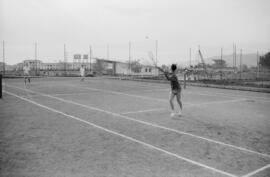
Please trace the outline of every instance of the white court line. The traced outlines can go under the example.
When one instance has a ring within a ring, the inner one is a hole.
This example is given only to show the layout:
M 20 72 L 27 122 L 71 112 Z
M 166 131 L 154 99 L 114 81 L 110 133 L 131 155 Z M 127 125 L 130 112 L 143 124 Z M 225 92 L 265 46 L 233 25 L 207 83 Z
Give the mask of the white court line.
M 54 96 L 69 96 L 76 95 L 74 96 L 78 95 L 89 94 L 89 92 L 82 92 L 80 93 L 65 93 L 53 94 L 50 95 Z M 42 95 L 31 95 L 31 97 L 39 97 Z M 27 98 L 28 94 L 27 96 L 23 96 L 21 97 Z
M 236 100 L 229 100 L 219 101 L 215 101 L 203 103 L 191 105 L 184 106 L 186 107 L 201 106 L 212 104 L 230 103 L 236 102 L 240 102 L 248 100 L 249 99 L 240 99 Z M 152 112 L 156 111 L 167 110 L 163 108 L 158 108 L 156 109 L 149 109 L 145 110 L 133 111 L 121 113 L 123 115 L 137 113 Z
M 198 95 L 205 96 L 216 97 L 233 98 L 237 97 L 240 98 L 246 98 L 246 100 L 251 99 L 255 99 L 256 101 L 265 102 L 270 102 L 270 98 L 261 97 L 257 97 L 245 95 L 235 95 L 219 93 L 213 93 L 215 94 L 211 93 L 212 94 L 203 93 L 189 92 L 191 91 L 182 90 L 182 93 L 185 94 Z M 170 89 L 148 89 L 146 90 L 139 90 L 139 92 L 148 92 L 155 91 L 153 92 L 162 91 L 170 91 Z
M 144 142 L 131 137 L 125 135 L 108 129 L 101 126 L 95 124 L 91 122 L 87 121 L 75 116 L 70 115 L 55 109 L 46 106 L 30 100 L 19 96 L 15 94 L 5 91 L 4 92 L 6 93 L 13 96 L 21 99 L 28 102 L 40 107 L 44 108 L 48 110 L 65 116 L 76 120 L 87 124 L 107 132 L 121 137 L 145 146 L 151 149 L 153 149 L 164 153 L 177 158 L 185 161 L 190 163 L 218 173 L 228 176 L 233 177 L 237 177 L 236 175 L 217 169 L 214 168 L 198 162 L 192 160 L 179 155 L 168 151 L 163 149 Z
M 217 97 L 232 98 L 238 97 L 239 98 L 247 98 L 254 99 L 265 102 L 270 102 L 270 97 L 266 98 L 268 97 L 253 96 L 245 95 L 241 95 L 229 94 L 223 93 L 217 92 L 219 93 L 213 93 L 208 91 L 196 92 L 187 91 L 186 89 L 182 89 L 182 93 L 191 94 L 193 94 L 205 96 Z M 154 91 L 164 91 L 168 90 L 168 91 L 171 89 L 166 89 L 162 87 L 161 86 L 159 90 L 158 87 L 154 87 L 153 89 L 141 90 L 140 91 L 142 92 L 147 91 L 145 92 Z M 205 93 L 202 93 L 203 92 Z
M 145 110 L 133 111 L 121 113 L 119 113 L 123 115 L 128 114 L 139 113 L 150 112 L 155 111 L 166 110 L 163 108 L 157 108 L 155 109 L 149 109 Z
M 93 88 L 87 87 L 81 87 L 73 85 L 68 85 L 72 87 L 85 89 L 90 90 L 101 92 L 107 93 L 111 93 L 115 94 L 128 96 L 131 97 L 139 98 L 143 99 L 152 100 L 164 102 L 166 102 L 164 101 L 168 102 L 168 100 L 155 98 L 143 96 L 140 95 L 130 94 L 122 92 L 108 90 L 100 89 Z
M 225 146 L 247 152 L 270 158 L 270 155 L 251 150 L 233 145 L 225 143 L 211 139 L 200 136 L 185 132 L 170 128 L 156 124 L 140 120 L 127 116 L 112 112 L 108 111 L 98 108 L 82 104 L 68 100 L 57 97 L 52 96 L 37 92 L 27 89 L 28 91 L 33 93 L 37 93 L 46 97 L 48 97 L 59 100 L 60 101 L 76 105 L 89 109 L 94 110 L 101 112 L 118 117 L 119 117 L 136 122 L 146 125 L 158 128 L 169 131 L 174 132 L 179 134 L 183 134 L 189 136 L 199 139 L 200 139 L 217 144 Z M 8 87 L 12 87 L 23 90 L 22 88 L 11 86 Z
M 214 93 L 210 94 L 204 93 L 199 93 L 187 91 L 184 91 L 184 93 L 189 94 L 205 96 L 218 97 L 231 98 L 235 98 L 235 96 L 221 95 Z
M 193 94 L 205 96 L 218 97 L 230 98 L 234 97 L 233 98 L 237 96 L 233 95 L 235 96 L 231 96 L 224 94 L 222 95 L 221 93 L 217 93 L 213 94 L 214 93 L 209 94 L 205 93 L 200 93 L 187 91 L 184 89 L 182 89 L 182 93 L 189 94 Z M 139 90 L 137 91 L 142 92 L 146 92 L 157 91 L 170 91 L 170 89 L 162 88 L 158 89 L 152 88 L 154 89 Z M 134 90 L 136 91 L 138 90 Z
M 89 94 L 89 92 L 79 92 L 77 93 L 63 93 L 53 94 L 50 95 L 54 96 L 63 96 L 61 95 L 65 96 L 64 95 L 68 96 L 77 95 Z
M 205 93 L 199 93 L 187 91 L 182 89 L 182 94 L 200 95 L 203 96 L 217 97 L 230 98 L 236 98 L 234 97 L 242 98 L 246 98 L 245 100 L 247 100 L 247 98 L 254 99 L 262 102 L 270 102 L 270 100 L 267 99 L 269 98 L 261 97 L 256 97 L 240 95 L 233 95 L 218 93 L 216 93 L 212 94 L 214 93 L 209 94 Z M 161 88 L 159 89 L 152 88 L 154 89 L 138 90 L 134 90 L 135 93 L 135 91 L 140 92 L 153 92 L 164 91 L 168 91 L 169 93 L 170 89 Z M 245 99 L 240 99 L 243 100 Z M 226 103 L 225 101 L 224 103 Z
M 254 171 L 247 174 L 241 177 L 250 177 L 266 169 L 270 168 L 270 164 L 267 165 Z
M 203 91 L 204 93 L 189 92 L 187 93 L 194 94 L 199 94 L 209 96 L 219 96 L 223 97 L 232 98 L 233 96 L 233 98 L 237 97 L 240 98 L 244 98 L 257 99 L 255 100 L 270 102 L 270 96 L 269 98 L 267 97 L 260 97 L 256 96 L 242 95 L 229 94 L 221 93 L 212 93 L 207 91 Z M 208 93 L 210 94 L 207 94 Z
M 195 104 L 197 103 L 193 104 L 189 103 L 184 103 L 184 105 L 187 104 L 185 107 L 200 106 L 212 104 L 229 103 L 233 102 L 237 102 L 246 101 L 250 99 L 234 99 L 236 100 L 232 100 L 216 101 L 212 101 L 203 103 Z M 82 92 L 80 93 L 66 93 L 52 94 L 49 95 L 53 96 L 62 96 L 83 95 L 92 94 L 88 92 Z M 146 112 L 150 111 L 149 112 L 157 110 L 161 110 L 159 109 L 151 109 L 149 110 L 145 110 L 132 112 L 122 113 L 120 114 L 126 114 L 140 112 Z M 31 97 L 38 97 L 41 95 L 31 95 Z M 163 100 L 167 102 L 169 101 L 167 100 Z
M 249 99 L 237 99 L 233 100 L 229 100 L 219 101 L 214 101 L 197 104 L 194 104 L 194 106 L 201 106 L 213 104 L 217 104 L 228 103 L 236 102 L 240 102 L 248 100 Z
M 171 90 L 167 88 L 162 88 L 164 89 L 150 89 L 138 90 L 134 90 L 136 89 L 130 91 L 133 91 L 136 92 L 134 91 L 139 92 L 152 92 L 165 91 L 169 92 Z
M 100 92 L 110 93 L 123 95 L 131 97 L 135 97 L 149 100 L 153 100 L 157 101 L 168 102 L 168 100 L 162 99 L 160 99 L 149 97 L 139 95 L 129 94 L 121 92 L 117 92 L 108 90 L 96 89 L 97 88 L 80 87 L 72 85 L 68 85 L 77 88 L 81 88 L 95 91 Z M 185 107 L 201 106 L 205 105 L 216 104 L 228 103 L 233 102 L 239 102 L 248 99 L 239 99 L 237 100 L 228 100 L 220 101 L 206 102 L 197 104 L 191 103 L 184 103 L 182 104 L 186 106 Z M 90 94 L 92 93 L 84 92 L 86 93 L 75 93 L 57 94 L 50 94 L 51 96 L 72 95 Z M 12 87 L 19 89 L 21 88 L 13 86 Z M 38 95 L 33 95 L 33 97 L 38 97 Z M 9 86 L 11 87 L 10 84 Z
M 142 99 L 153 100 L 163 102 L 168 102 L 168 100 L 155 98 L 143 96 L 140 95 L 130 94 L 122 92 L 108 90 L 100 89 L 85 87 L 81 87 L 73 85 L 69 85 L 69 86 L 85 89 L 97 91 L 107 93 L 111 93 L 116 94 L 123 95 L 131 97 L 141 98 Z M 212 104 L 216 104 L 225 103 L 236 102 L 246 100 L 248 99 L 235 99 L 233 100 L 228 100 L 228 102 L 226 100 L 224 101 L 211 102 L 207 102 L 200 104 L 189 103 L 185 102 L 184 105 L 189 106 L 198 106 L 206 104 L 208 105 Z M 230 98 L 234 97 L 236 96 L 231 96 L 229 97 L 225 96 L 223 97 Z M 266 100 L 258 100 L 264 102 L 269 102 Z M 210 95 L 206 94 L 206 95 L 211 96 L 215 95 L 214 94 Z M 270 100 L 269 101 L 270 103 Z
M 220 93 L 220 92 L 212 94 L 214 93 L 207 91 L 198 92 L 194 92 L 186 91 L 186 89 L 182 89 L 183 93 L 192 94 L 202 95 L 207 96 L 222 97 L 229 98 L 241 97 L 239 98 L 249 98 L 256 99 L 260 101 L 270 102 L 270 96 L 269 98 L 257 96 L 242 95 L 228 94 L 224 93 Z M 152 90 L 157 91 L 169 90 L 170 89 L 166 89 L 163 87 L 150 85 L 146 85 L 144 86 L 149 86 L 153 88 Z M 151 89 L 147 89 L 146 91 L 151 91 Z M 213 88 L 216 89 L 221 89 L 219 88 Z M 142 92 L 144 91 L 143 89 Z M 202 93 L 203 92 L 205 93 Z M 207 94 L 208 93 L 210 94 Z M 262 99 L 264 100 L 261 100 Z

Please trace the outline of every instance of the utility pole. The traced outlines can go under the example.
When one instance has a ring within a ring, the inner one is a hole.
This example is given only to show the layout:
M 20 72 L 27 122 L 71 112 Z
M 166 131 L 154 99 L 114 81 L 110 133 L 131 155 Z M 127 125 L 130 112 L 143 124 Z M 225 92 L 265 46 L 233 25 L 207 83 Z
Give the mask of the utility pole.
M 236 44 L 234 44 L 234 59 L 235 59 L 234 64 L 235 72 L 237 68 L 237 66 L 236 68 L 237 64 L 237 51 Z
M 158 40 L 156 40 L 156 46 L 155 44 L 156 48 L 156 66 L 158 63 Z M 155 69 L 155 70 L 158 76 L 158 70 Z
M 3 39 L 3 75 L 5 75 L 5 41 Z
M 107 60 L 109 60 L 109 44 L 107 44 Z
M 242 77 L 241 78 L 242 70 L 242 48 L 240 51 L 240 81 Z
M 129 40 L 129 74 L 131 74 L 131 42 Z
M 191 48 L 189 48 L 189 67 L 191 67 Z
M 233 57 L 232 66 L 234 70 L 235 55 L 234 46 L 234 42 L 233 44 L 233 48 L 232 59 Z
M 92 49 L 90 44 L 89 47 L 89 57 L 90 67 L 90 71 L 91 73 L 91 69 L 92 65 L 91 67 L 92 54 Z
M 35 42 L 35 74 L 37 77 L 37 42 Z
M 257 74 L 256 75 L 258 80 L 260 76 L 260 71 L 259 58 L 259 52 L 257 50 Z
M 156 65 L 158 62 L 158 40 L 156 40 L 155 48 L 156 50 Z
M 66 45 L 64 43 L 64 75 L 66 76 L 67 75 L 66 70 L 66 66 L 67 68 L 66 64 L 67 66 L 66 55 Z
M 223 48 L 221 48 L 221 80 L 223 76 L 223 70 L 222 72 L 223 66 Z
M 223 48 L 221 48 L 221 61 L 223 61 Z

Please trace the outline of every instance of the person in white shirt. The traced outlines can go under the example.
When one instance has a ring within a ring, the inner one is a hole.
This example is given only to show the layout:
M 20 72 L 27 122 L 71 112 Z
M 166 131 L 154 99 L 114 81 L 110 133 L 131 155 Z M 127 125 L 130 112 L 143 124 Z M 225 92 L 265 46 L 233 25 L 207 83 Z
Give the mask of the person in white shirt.
M 85 75 L 85 67 L 83 65 L 80 67 L 80 71 L 81 81 L 84 81 Z
M 27 80 L 29 84 L 31 82 L 30 77 L 30 68 L 28 64 L 26 63 L 24 67 L 23 66 L 24 76 L 24 82 L 26 86 Z

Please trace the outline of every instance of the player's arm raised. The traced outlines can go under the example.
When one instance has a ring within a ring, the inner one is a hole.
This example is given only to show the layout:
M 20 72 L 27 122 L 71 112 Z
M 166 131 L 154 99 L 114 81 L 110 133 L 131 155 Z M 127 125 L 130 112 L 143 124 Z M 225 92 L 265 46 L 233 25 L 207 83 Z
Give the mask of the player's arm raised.
M 166 73 L 166 71 L 165 71 L 160 67 L 156 66 L 156 68 L 160 71 L 164 73 Z

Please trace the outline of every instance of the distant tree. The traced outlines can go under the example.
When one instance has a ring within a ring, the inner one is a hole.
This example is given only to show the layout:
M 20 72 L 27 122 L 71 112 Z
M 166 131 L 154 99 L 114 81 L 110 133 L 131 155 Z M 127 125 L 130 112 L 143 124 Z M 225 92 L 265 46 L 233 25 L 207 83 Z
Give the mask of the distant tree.
M 248 71 L 248 66 L 245 64 L 243 64 L 242 67 L 242 71 L 244 72 Z
M 260 59 L 259 64 L 264 67 L 270 68 L 270 52 L 266 53 L 264 56 L 260 56 Z
M 101 60 L 97 59 L 95 64 L 93 66 L 94 71 L 98 73 L 103 73 L 103 72 L 105 69 L 104 62 Z
M 140 60 L 134 60 L 130 61 L 130 67 L 132 72 L 137 73 L 141 72 L 142 67 L 142 63 L 141 65 Z
M 165 71 L 169 71 L 169 68 L 171 68 L 167 65 L 164 64 L 160 67 Z

